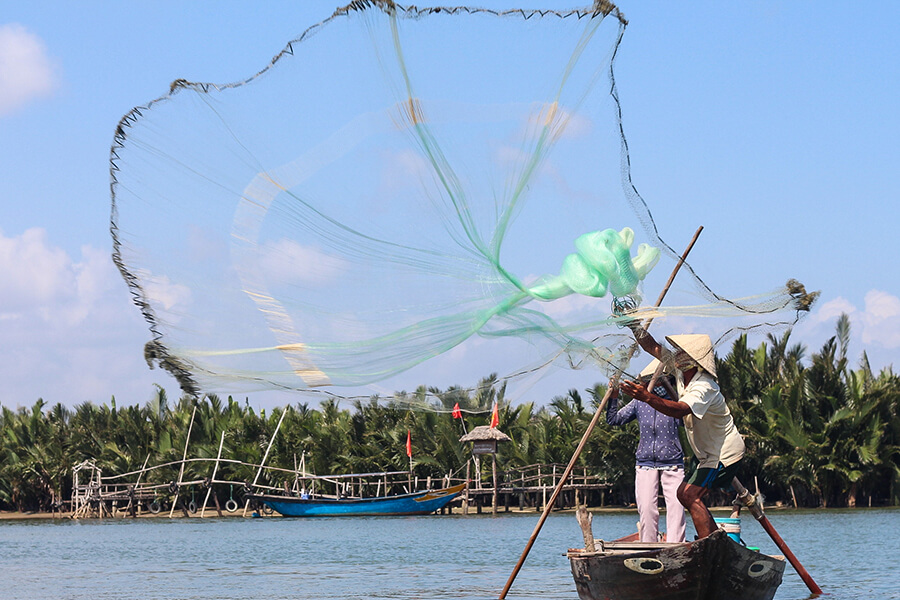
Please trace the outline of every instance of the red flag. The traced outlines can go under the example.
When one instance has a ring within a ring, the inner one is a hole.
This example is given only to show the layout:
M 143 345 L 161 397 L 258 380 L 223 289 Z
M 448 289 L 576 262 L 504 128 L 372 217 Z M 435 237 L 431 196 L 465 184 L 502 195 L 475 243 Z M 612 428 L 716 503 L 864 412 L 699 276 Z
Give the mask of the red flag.
M 462 415 L 458 402 L 457 402 L 454 407 L 452 413 L 453 418 L 462 418 Z
M 412 454 L 411 438 L 411 434 L 409 429 L 406 444 L 406 448 L 407 456 L 411 458 Z
M 490 428 L 495 428 L 499 425 L 498 404 L 494 401 L 492 413 L 491 417 Z

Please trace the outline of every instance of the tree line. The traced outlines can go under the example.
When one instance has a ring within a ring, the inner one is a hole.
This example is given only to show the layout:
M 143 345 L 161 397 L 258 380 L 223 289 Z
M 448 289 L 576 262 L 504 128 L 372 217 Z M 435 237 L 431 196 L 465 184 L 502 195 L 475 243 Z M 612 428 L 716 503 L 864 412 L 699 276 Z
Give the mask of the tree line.
M 423 389 L 389 398 L 346 401 L 330 398 L 314 409 L 305 403 L 260 412 L 232 398 L 185 396 L 170 404 L 162 387 L 147 405 L 118 407 L 114 397 L 108 404 L 83 403 L 71 409 L 59 404 L 47 406 L 41 399 L 29 408 L 0 410 L 0 510 L 43 511 L 71 495 L 73 466 L 91 458 L 108 476 L 181 459 L 193 412 L 189 457 L 216 458 L 222 431 L 224 435 L 223 457 L 259 465 L 283 413 L 284 419 L 265 464 L 292 470 L 304 452 L 306 471 L 320 475 L 408 470 L 407 433 L 412 438 L 414 475 L 438 478 L 461 471 L 470 457 L 468 445 L 459 442 L 463 424 L 450 413 L 458 402 L 468 429 L 489 423 L 491 406 L 499 405 L 499 428 L 513 440 L 499 445 L 498 467 L 501 471 L 534 464 L 567 463 L 606 390 L 602 382 L 585 391 L 571 390 L 538 407 L 535 403 L 510 404 L 505 398 L 505 384 L 492 374 L 475 388 Z M 725 357 L 716 357 L 719 381 L 747 447 L 742 477 L 751 482 L 755 476 L 769 503 L 815 507 L 900 504 L 900 380 L 890 367 L 873 374 L 864 353 L 857 369 L 852 369 L 846 355 L 850 337 L 849 318 L 840 317 L 836 334 L 808 359 L 804 345 L 790 342 L 790 331 L 750 348 L 746 336 L 736 339 Z M 637 424 L 610 428 L 602 417 L 577 465 L 611 483 L 609 502 L 633 503 L 634 454 L 637 443 Z M 219 477 L 237 481 L 252 481 L 256 471 L 245 465 L 222 464 Z M 184 480 L 208 477 L 209 464 L 189 463 Z M 152 472 L 154 482 L 177 480 L 177 466 Z M 409 410 L 430 397 L 433 410 Z

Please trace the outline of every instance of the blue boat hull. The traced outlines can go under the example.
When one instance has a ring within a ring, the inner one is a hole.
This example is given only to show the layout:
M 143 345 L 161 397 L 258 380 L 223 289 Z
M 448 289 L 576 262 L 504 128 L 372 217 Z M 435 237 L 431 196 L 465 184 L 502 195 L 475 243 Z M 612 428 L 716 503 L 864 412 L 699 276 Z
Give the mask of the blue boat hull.
M 259 495 L 250 496 L 283 516 L 294 517 L 357 516 L 414 515 L 430 514 L 444 507 L 464 490 L 465 483 L 454 487 L 410 494 L 373 498 L 336 500 L 332 499 L 307 499 L 287 496 Z

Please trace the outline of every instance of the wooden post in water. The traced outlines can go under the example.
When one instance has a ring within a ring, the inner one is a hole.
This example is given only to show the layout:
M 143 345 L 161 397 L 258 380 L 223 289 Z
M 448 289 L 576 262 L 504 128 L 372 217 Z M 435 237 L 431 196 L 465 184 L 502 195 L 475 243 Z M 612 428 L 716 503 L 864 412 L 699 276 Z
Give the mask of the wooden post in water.
M 212 496 L 216 509 L 218 517 L 223 517 L 223 516 L 220 504 L 216 493 L 213 490 Z M 212 485 L 211 483 L 210 486 Z
M 591 524 L 592 522 L 592 514 L 584 506 L 580 506 L 576 511 L 576 518 L 582 531 L 585 545 L 584 549 L 587 552 L 595 552 L 596 550 Z

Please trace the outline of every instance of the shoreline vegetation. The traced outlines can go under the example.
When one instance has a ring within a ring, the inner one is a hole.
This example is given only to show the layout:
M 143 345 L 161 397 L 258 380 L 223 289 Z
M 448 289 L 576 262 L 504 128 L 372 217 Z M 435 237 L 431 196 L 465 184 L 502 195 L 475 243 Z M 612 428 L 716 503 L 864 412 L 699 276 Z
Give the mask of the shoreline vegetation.
M 246 465 L 261 465 L 272 440 L 266 466 L 295 471 L 300 460 L 309 474 L 328 475 L 412 470 L 419 480 L 463 474 L 471 457 L 469 444 L 459 443 L 463 426 L 450 412 L 458 402 L 468 429 L 488 424 L 493 403 L 499 405 L 499 428 L 513 440 L 499 444 L 496 467 L 500 476 L 527 465 L 566 463 L 605 392 L 604 384 L 554 397 L 542 407 L 529 402 L 513 406 L 505 400 L 505 385 L 491 374 L 473 390 L 452 387 L 445 390 L 420 388 L 412 393 L 400 392 L 391 397 L 352 401 L 349 408 L 330 398 L 315 408 L 303 403 L 257 413 L 249 404 L 208 394 L 199 398 L 184 396 L 171 406 L 162 387 L 148 405 L 118 407 L 114 398 L 107 404 L 85 403 L 70 409 L 60 404 L 49 407 L 41 399 L 30 408 L 0 409 L 0 519 L 14 511 L 26 518 L 37 511 L 47 513 L 71 499 L 74 466 L 91 459 L 108 476 L 180 460 L 188 440 L 192 457 L 214 459 L 222 439 L 222 456 L 248 464 L 223 465 L 218 477 L 237 482 L 252 482 L 256 473 Z M 752 490 L 758 485 L 768 507 L 828 508 L 900 506 L 900 378 L 888 367 L 875 375 L 864 353 L 855 370 L 846 355 L 850 337 L 849 319 L 842 314 L 835 335 L 807 360 L 805 346 L 791 343 L 789 331 L 750 349 L 745 335 L 735 340 L 726 356 L 716 358 L 719 382 L 748 448 L 740 476 Z M 634 501 L 634 453 L 638 437 L 636 423 L 614 429 L 601 418 L 576 466 L 580 470 L 609 484 L 600 504 L 613 510 L 626 510 Z M 175 467 L 153 470 L 152 483 L 182 481 Z M 207 478 L 206 470 L 188 465 L 183 475 L 189 481 Z M 490 460 L 469 476 L 490 481 Z M 731 497 L 722 493 L 712 498 L 713 504 L 730 507 Z M 237 490 L 218 484 L 217 494 L 227 499 Z M 407 456 L 407 435 L 411 438 L 412 458 Z M 272 479 L 266 483 L 280 488 L 285 482 Z M 284 421 L 278 434 L 271 440 L 280 421 Z

